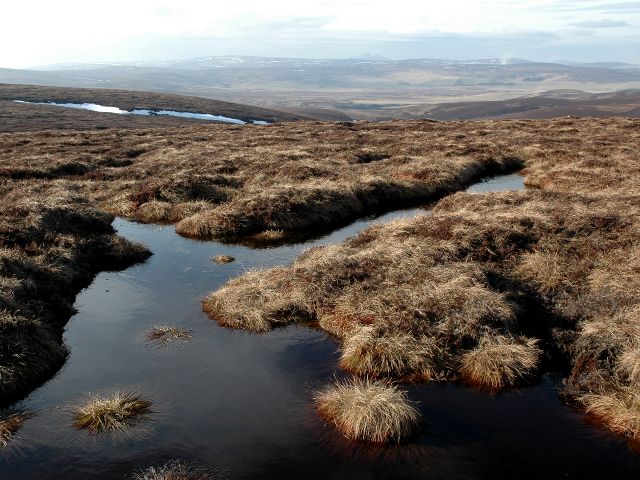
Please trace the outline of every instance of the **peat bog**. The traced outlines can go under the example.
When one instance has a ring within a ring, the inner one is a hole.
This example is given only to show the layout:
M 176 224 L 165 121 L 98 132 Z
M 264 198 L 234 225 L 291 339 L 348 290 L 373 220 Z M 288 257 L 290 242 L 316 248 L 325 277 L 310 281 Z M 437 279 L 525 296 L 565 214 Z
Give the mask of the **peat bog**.
M 3 327 L 17 340 L 2 343 L 2 358 L 27 358 L 33 367 L 12 366 L 3 388 L 16 398 L 55 371 L 66 358 L 59 333 L 72 312 L 72 298 L 99 270 L 115 270 L 155 256 L 122 272 L 101 273 L 79 297 L 64 339 L 72 352 L 64 370 L 24 400 L 20 407 L 39 414 L 22 424 L 21 437 L 32 440 L 33 463 L 5 456 L 1 468 L 20 478 L 37 478 L 47 471 L 61 472 L 67 478 L 109 478 L 176 458 L 222 467 L 235 475 L 326 478 L 330 473 L 386 478 L 430 473 L 451 478 L 505 477 L 564 473 L 572 476 L 625 475 L 638 471 L 638 458 L 624 438 L 638 436 L 636 336 L 638 300 L 638 122 L 624 119 L 582 120 L 568 118 L 541 122 L 409 122 L 210 127 L 156 131 L 1 135 Z M 333 377 L 344 378 L 347 373 L 402 385 L 426 421 L 419 433 L 397 446 L 379 447 L 346 440 L 314 412 L 313 398 Z M 144 391 L 158 412 L 140 437 L 114 440 L 105 435 L 85 444 L 71 427 L 68 411 L 52 408 L 90 392 L 103 392 L 116 387 Z M 523 166 L 529 190 L 492 193 L 458 192 L 437 202 L 430 214 L 387 222 L 360 221 L 322 237 L 319 232 L 399 206 L 419 205 L 458 190 L 480 178 Z M 144 349 L 144 334 L 160 324 L 192 332 L 192 340 L 180 350 Z M 175 223 L 178 235 L 216 241 L 201 242 L 178 237 L 172 228 L 115 220 L 118 236 L 110 226 L 114 214 L 149 223 Z M 265 250 L 238 244 L 261 236 L 274 239 Z M 222 255 L 236 258 L 234 263 L 212 265 L 208 259 Z M 220 325 L 259 332 L 242 332 L 207 321 L 198 301 L 205 297 L 202 307 Z M 302 245 L 291 240 L 311 229 L 316 233 Z M 48 298 L 65 299 L 52 315 Z M 522 474 L 523 454 L 536 468 Z M 551 434 L 564 449 L 548 448 Z M 602 422 L 598 429 L 584 421 L 586 417 Z

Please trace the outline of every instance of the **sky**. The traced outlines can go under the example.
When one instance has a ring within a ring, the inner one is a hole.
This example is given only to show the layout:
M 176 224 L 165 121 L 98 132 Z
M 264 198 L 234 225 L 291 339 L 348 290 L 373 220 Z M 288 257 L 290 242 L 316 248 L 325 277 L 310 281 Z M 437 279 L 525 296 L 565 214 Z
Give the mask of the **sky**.
M 86 0 L 4 1 L 0 34 L 0 67 L 23 68 L 52 64 L 184 59 L 220 55 L 247 55 L 314 58 L 348 58 L 370 53 L 395 59 L 416 58 L 476 59 L 481 58 L 525 58 L 533 60 L 618 61 L 640 64 L 640 1 L 559 0 L 437 0 L 242 0 L 238 1 L 166 0 L 112 0 L 105 2 Z

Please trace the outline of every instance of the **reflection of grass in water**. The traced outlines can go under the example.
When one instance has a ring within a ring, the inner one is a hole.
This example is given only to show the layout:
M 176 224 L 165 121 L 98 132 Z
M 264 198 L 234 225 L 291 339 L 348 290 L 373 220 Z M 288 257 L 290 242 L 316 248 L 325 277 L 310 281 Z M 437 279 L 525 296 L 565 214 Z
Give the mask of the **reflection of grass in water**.
M 191 340 L 193 331 L 169 326 L 155 326 L 145 334 L 146 339 L 149 343 L 153 343 L 158 347 L 162 347 L 175 342 L 186 342 Z
M 0 447 L 6 447 L 15 437 L 17 433 L 22 427 L 25 421 L 35 415 L 35 413 L 24 410 L 11 409 L 0 413 Z
M 222 474 L 216 470 L 192 464 L 188 464 L 178 460 L 172 460 L 160 466 L 153 466 L 135 473 L 132 480 L 215 480 L 225 478 Z
M 264 243 L 265 245 L 276 244 L 283 241 L 286 237 L 284 230 L 280 229 L 268 229 L 253 235 L 250 237 L 250 240 L 258 244 Z
M 351 439 L 368 441 L 377 443 L 398 442 L 416 432 L 420 422 L 420 413 L 408 399 L 405 392 L 390 384 L 377 381 L 354 379 L 349 381 L 338 381 L 317 393 L 316 398 L 317 407 L 321 415 L 333 423 L 347 437 Z
M 103 395 L 95 395 L 89 398 L 74 411 L 74 426 L 78 429 L 86 429 L 94 433 L 111 432 L 123 432 L 128 427 L 133 426 L 153 412 L 151 408 L 152 402 L 145 396 L 138 393 L 126 391 L 116 391 Z

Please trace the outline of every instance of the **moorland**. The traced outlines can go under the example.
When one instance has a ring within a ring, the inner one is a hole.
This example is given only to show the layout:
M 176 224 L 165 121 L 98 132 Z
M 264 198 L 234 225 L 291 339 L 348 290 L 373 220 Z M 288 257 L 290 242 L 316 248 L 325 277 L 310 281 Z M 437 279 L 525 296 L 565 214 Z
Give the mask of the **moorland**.
M 67 352 L 62 343 L 62 329 L 72 312 L 74 295 L 99 271 L 118 269 L 146 259 L 151 252 L 116 235 L 110 223 L 116 215 L 143 222 L 174 224 L 179 234 L 204 240 L 273 244 L 331 228 L 373 213 L 437 200 L 431 214 L 372 227 L 342 243 L 306 251 L 290 266 L 245 273 L 204 299 L 202 309 L 223 326 L 260 332 L 293 322 L 311 321 L 341 342 L 340 366 L 355 376 L 371 380 L 417 382 L 454 381 L 492 392 L 536 381 L 547 370 L 565 372 L 564 399 L 588 411 L 610 429 L 634 439 L 640 436 L 639 383 L 640 202 L 639 121 L 624 118 L 582 119 L 567 117 L 554 120 L 341 122 L 291 122 L 262 126 L 190 125 L 91 131 L 26 131 L 0 134 L 0 273 L 1 283 L 0 392 L 5 405 L 29 392 L 62 366 Z M 454 193 L 480 178 L 522 168 L 528 190 L 487 194 Z
M 38 131 L 45 130 L 93 130 L 111 128 L 135 128 L 168 127 L 188 124 L 209 123 L 209 121 L 174 117 L 162 115 L 152 115 L 146 116 L 99 112 L 66 108 L 46 104 L 51 102 L 59 104 L 72 103 L 92 103 L 110 107 L 116 107 L 124 111 L 141 110 L 166 110 L 219 115 L 248 122 L 257 121 L 269 122 L 299 120 L 306 117 L 275 110 L 195 97 L 124 90 L 100 89 L 86 89 L 7 84 L 0 84 L 0 132 Z M 19 103 L 15 101 L 28 102 L 34 103 Z
M 519 59 L 480 59 L 465 61 L 427 58 L 398 60 L 367 56 L 350 59 L 323 59 L 223 56 L 197 58 L 177 61 L 54 65 L 28 70 L 0 69 L 0 82 L 72 87 L 144 90 L 212 98 L 284 111 L 322 120 L 376 120 L 430 118 L 438 120 L 493 118 L 551 118 L 564 115 L 638 117 L 640 71 L 637 65 L 612 62 L 577 64 L 573 62 L 544 63 Z

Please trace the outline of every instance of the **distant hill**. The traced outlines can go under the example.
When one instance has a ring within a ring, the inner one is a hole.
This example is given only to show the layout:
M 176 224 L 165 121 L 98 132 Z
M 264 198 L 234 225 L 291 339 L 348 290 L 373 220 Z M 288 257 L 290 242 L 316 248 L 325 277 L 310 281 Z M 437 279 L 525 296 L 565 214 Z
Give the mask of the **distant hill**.
M 297 114 L 190 96 L 122 90 L 49 87 L 29 85 L 0 84 L 0 132 L 67 128 L 72 129 L 87 129 L 117 127 L 121 128 L 183 125 L 195 122 L 201 123 L 204 121 L 156 115 L 146 116 L 96 112 L 29 103 L 16 103 L 15 100 L 31 102 L 81 103 L 94 103 L 129 111 L 137 109 L 146 110 L 168 110 L 216 115 L 242 120 L 247 122 L 256 121 L 276 122 L 298 120 L 308 118 Z
M 544 63 L 515 58 L 507 59 L 490 58 L 464 61 L 439 59 L 392 60 L 377 56 L 364 55 L 351 59 L 315 59 L 236 56 L 212 56 L 172 61 L 54 65 L 35 70 L 0 69 L 0 82 L 99 89 L 110 88 L 188 95 L 279 111 L 293 118 L 309 117 L 329 121 L 356 119 L 377 120 L 392 118 L 414 118 L 458 115 L 464 118 L 490 117 L 496 115 L 548 115 L 554 112 L 601 115 L 633 114 L 635 103 L 626 104 L 627 97 L 619 99 L 606 92 L 633 91 L 640 88 L 640 67 L 616 62 L 584 63 L 565 61 L 558 63 Z M 585 97 L 568 99 L 568 91 L 587 92 Z M 559 97 L 547 92 L 566 92 Z M 580 101 L 591 102 L 580 107 Z
M 446 103 L 435 105 L 421 111 L 401 112 L 400 117 L 417 116 L 440 120 L 463 119 L 543 119 L 569 115 L 584 117 L 596 117 L 619 116 L 640 118 L 640 89 L 594 94 L 577 91 L 553 91 L 501 101 L 469 102 Z

